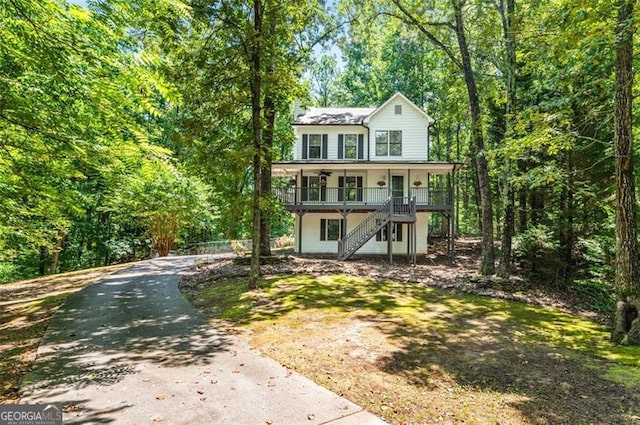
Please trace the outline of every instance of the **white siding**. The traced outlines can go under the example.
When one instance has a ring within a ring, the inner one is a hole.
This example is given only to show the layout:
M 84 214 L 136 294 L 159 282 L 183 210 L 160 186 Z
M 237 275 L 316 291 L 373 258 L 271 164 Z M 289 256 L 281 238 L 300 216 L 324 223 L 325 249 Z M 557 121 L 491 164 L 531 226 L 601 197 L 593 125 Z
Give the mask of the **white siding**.
M 326 254 L 337 255 L 337 241 L 320 241 L 320 219 L 341 219 L 341 215 L 337 213 L 307 213 L 302 218 L 302 229 L 303 233 L 302 242 L 302 253 L 307 254 Z M 429 213 L 417 213 L 417 226 L 416 230 L 417 234 L 417 254 L 427 254 L 427 237 Z M 387 254 L 387 241 L 377 241 L 375 236 L 362 247 L 356 254 Z M 406 254 L 408 245 L 408 225 L 403 223 L 402 241 L 393 242 L 393 254 Z M 368 215 L 365 213 L 352 213 L 347 216 L 347 233 L 357 226 Z M 298 233 L 300 217 L 296 216 L 296 244 L 295 248 L 297 253 L 299 245 L 299 237 Z
M 376 112 L 370 119 L 369 125 L 370 131 L 370 144 L 371 160 L 428 160 L 428 123 L 426 117 L 423 115 L 401 97 L 399 96 L 390 102 L 382 109 Z M 380 130 L 402 130 L 402 156 L 376 156 L 375 143 L 375 133 Z M 400 105 L 402 109 L 402 115 L 395 115 L 395 105 Z
M 302 134 L 328 134 L 328 155 L 327 160 L 338 160 L 338 134 L 363 134 L 364 138 L 364 148 L 363 157 L 366 161 L 368 153 L 367 150 L 368 145 L 367 140 L 367 130 L 365 127 L 356 125 L 346 126 L 315 126 L 307 125 L 303 126 L 296 126 L 294 129 L 296 140 L 294 151 L 294 160 L 302 160 Z

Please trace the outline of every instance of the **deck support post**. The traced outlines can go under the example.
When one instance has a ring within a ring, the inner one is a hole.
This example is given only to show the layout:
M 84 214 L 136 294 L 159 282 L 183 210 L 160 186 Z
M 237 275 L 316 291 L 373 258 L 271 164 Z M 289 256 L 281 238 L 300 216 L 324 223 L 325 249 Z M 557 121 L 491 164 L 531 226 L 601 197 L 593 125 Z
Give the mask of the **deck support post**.
M 387 230 L 386 234 L 387 238 L 387 245 L 388 261 L 390 265 L 393 264 L 393 237 L 392 233 L 393 227 L 393 221 L 389 221 L 387 224 Z
M 298 221 L 298 254 L 302 254 L 302 233 L 303 235 L 302 228 L 302 218 L 306 212 L 302 211 L 298 211 L 297 214 L 299 218 Z

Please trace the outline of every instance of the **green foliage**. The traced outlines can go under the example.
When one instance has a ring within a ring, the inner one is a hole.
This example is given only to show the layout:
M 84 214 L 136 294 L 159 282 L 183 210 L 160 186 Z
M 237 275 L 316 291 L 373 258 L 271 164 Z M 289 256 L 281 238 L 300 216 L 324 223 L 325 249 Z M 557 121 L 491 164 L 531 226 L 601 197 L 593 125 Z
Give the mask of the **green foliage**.
M 595 235 L 590 238 L 581 238 L 577 244 L 577 254 L 581 272 L 574 281 L 574 287 L 576 292 L 593 310 L 605 313 L 612 311 L 615 303 L 614 276 L 615 242 L 614 233 L 602 235 Z
M 170 164 L 159 160 L 151 161 L 142 157 L 140 168 L 135 172 L 124 176 L 109 194 L 109 202 L 104 210 L 111 213 L 115 220 L 122 222 L 136 222 L 145 228 L 147 235 L 151 238 L 156 252 L 166 256 L 178 239 L 181 232 L 189 227 L 197 229 L 208 228 L 215 212 L 210 205 L 206 186 L 193 177 L 186 177 Z
M 178 100 L 177 91 L 160 76 L 158 48 L 160 28 L 166 28 L 165 22 L 176 22 L 186 9 L 174 0 L 144 4 L 140 2 L 96 1 L 88 9 L 56 0 L 37 2 L 14 0 L 0 4 L 0 37 L 5 41 L 0 48 L 0 203 L 0 261 L 11 263 L 19 275 L 28 276 L 43 265 L 39 255 L 44 250 L 47 263 L 59 236 L 64 236 L 60 264 L 62 270 L 139 257 L 148 253 L 142 241 L 145 226 L 140 217 L 117 221 L 113 211 L 106 212 L 106 196 L 123 181 L 133 182 L 142 156 L 164 164 L 171 152 L 157 151 L 150 144 L 162 137 L 162 129 L 153 125 L 164 113 L 169 101 Z
M 514 244 L 513 248 L 515 256 L 535 279 L 557 283 L 562 269 L 563 265 L 559 256 L 559 243 L 551 228 L 545 225 L 538 225 L 530 228 L 525 232 L 517 235 L 514 239 Z

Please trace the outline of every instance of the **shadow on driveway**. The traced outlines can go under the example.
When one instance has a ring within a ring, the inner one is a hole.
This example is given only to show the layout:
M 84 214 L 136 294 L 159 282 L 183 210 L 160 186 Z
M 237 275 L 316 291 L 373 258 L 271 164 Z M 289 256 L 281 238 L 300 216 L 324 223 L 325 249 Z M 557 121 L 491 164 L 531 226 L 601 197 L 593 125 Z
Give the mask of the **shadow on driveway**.
M 80 388 L 92 385 L 108 386 L 119 382 L 124 376 L 137 373 L 136 364 L 143 361 L 167 367 L 178 367 L 209 364 L 213 359 L 212 354 L 225 350 L 230 343 L 227 335 L 210 327 L 209 323 L 182 296 L 176 287 L 180 277 L 193 263 L 193 256 L 152 260 L 107 277 L 72 295 L 53 318 L 38 350 L 38 358 L 33 369 L 23 382 L 28 391 L 46 388 L 48 392 L 54 393 L 62 386 L 73 385 Z

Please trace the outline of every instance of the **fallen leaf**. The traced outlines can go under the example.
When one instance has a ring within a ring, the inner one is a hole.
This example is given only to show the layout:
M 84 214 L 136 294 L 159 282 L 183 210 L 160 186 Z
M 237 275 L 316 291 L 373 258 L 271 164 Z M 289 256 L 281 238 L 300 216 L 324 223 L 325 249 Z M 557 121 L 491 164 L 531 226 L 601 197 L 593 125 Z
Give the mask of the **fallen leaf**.
M 157 397 L 156 395 L 156 400 L 164 400 L 165 398 L 165 396 L 163 395 L 158 395 Z
M 307 415 L 307 419 L 311 421 L 315 420 L 316 418 L 315 414 L 310 413 L 310 414 Z
M 204 394 L 204 391 L 202 390 L 197 390 L 197 393 L 200 394 Z
M 158 415 L 156 415 L 151 418 L 151 420 L 154 422 L 162 422 L 163 420 L 162 416 Z

